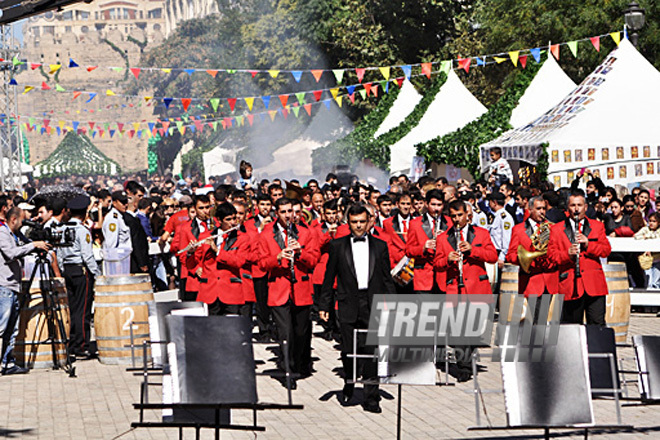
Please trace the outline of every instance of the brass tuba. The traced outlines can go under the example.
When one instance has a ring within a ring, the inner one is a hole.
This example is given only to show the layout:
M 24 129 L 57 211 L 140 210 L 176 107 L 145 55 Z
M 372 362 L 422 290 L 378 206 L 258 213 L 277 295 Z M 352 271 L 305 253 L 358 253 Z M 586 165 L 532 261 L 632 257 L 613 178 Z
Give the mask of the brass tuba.
M 525 272 L 529 273 L 530 267 L 534 259 L 546 255 L 550 236 L 550 227 L 552 223 L 544 220 L 544 221 L 540 223 L 533 237 L 531 237 L 532 243 L 536 251 L 528 251 L 521 245 L 518 246 L 517 253 L 518 259 L 520 266 Z

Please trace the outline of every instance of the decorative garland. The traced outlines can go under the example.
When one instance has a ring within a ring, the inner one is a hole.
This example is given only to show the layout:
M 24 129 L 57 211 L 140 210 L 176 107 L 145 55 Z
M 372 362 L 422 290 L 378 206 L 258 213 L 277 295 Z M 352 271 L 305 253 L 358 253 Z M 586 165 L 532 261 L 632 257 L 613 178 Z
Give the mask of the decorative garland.
M 312 152 L 312 170 L 316 174 L 328 169 L 340 159 L 344 161 L 356 162 L 364 158 L 369 159 L 379 168 L 388 164 L 381 164 L 383 156 L 372 148 L 375 133 L 389 113 L 401 89 L 394 86 L 372 111 L 367 114 L 359 125 L 348 135 Z
M 479 179 L 481 175 L 479 167 L 479 146 L 495 138 L 505 131 L 512 128 L 509 122 L 513 111 L 542 64 L 531 63 L 526 69 L 516 71 L 513 83 L 496 103 L 483 115 L 459 129 L 441 137 L 437 137 L 424 143 L 417 144 L 416 148 L 419 155 L 424 157 L 427 163 L 433 162 L 453 165 L 462 168 L 466 168 L 475 179 Z
M 123 51 L 117 46 L 109 40 L 105 38 L 101 40 L 108 45 L 123 58 L 126 67 L 124 71 L 124 76 L 122 80 L 120 81 L 126 81 L 128 78 L 128 74 L 130 66 L 128 57 L 124 51 Z
M 145 38 L 145 41 L 140 41 L 129 35 L 127 38 L 127 41 L 134 43 L 136 45 L 140 48 L 140 52 L 142 53 L 148 44 L 148 42 Z

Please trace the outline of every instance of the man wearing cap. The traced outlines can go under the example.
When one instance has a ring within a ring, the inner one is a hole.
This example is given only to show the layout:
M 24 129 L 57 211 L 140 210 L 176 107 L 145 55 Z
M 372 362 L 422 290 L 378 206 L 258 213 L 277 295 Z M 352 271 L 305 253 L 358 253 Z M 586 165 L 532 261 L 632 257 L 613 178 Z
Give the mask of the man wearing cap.
M 117 249 L 125 250 L 127 256 L 132 250 L 132 246 L 130 229 L 124 220 L 123 215 L 126 211 L 128 204 L 128 195 L 123 191 L 116 191 L 112 193 L 112 208 L 104 220 L 102 230 L 104 238 L 103 247 L 104 250 Z
M 505 195 L 499 192 L 495 192 L 488 195 L 487 198 L 491 211 L 494 213 L 493 220 L 488 229 L 491 235 L 491 239 L 498 253 L 497 270 L 497 280 L 494 286 L 493 293 L 499 294 L 500 282 L 501 274 L 509 247 L 512 233 L 512 229 L 515 224 L 514 220 L 510 213 L 505 208 Z
M 60 265 L 65 279 L 71 316 L 69 342 L 69 348 L 70 354 L 75 355 L 77 359 L 89 359 L 92 355 L 90 351 L 90 332 L 92 313 L 92 306 L 94 299 L 94 281 L 96 276 L 100 276 L 101 272 L 94 258 L 91 233 L 83 223 L 85 218 L 90 201 L 89 197 L 85 195 L 79 195 L 68 202 L 67 207 L 71 212 L 70 225 L 65 228 L 74 231 L 75 239 L 71 247 L 57 247 L 57 259 Z

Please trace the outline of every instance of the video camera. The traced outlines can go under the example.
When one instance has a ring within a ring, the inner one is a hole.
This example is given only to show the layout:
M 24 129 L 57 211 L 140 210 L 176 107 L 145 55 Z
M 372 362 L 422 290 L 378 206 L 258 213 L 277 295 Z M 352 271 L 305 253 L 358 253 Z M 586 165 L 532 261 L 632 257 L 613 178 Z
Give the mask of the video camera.
M 70 228 L 66 228 L 66 226 L 74 226 L 74 223 L 66 223 L 59 226 L 64 227 L 60 230 L 49 227 L 45 227 L 41 223 L 28 220 L 24 220 L 22 225 L 32 228 L 29 234 L 29 238 L 34 241 L 43 241 L 49 244 L 53 247 L 72 247 L 75 241 L 75 231 Z

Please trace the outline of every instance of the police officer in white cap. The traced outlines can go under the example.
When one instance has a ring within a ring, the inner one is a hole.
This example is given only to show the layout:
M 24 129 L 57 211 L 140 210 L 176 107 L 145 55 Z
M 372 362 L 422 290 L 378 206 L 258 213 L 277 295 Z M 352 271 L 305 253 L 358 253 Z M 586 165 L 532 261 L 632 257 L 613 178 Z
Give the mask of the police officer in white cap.
M 125 213 L 128 205 L 128 197 L 125 191 L 116 191 L 112 193 L 112 207 L 110 211 L 104 219 L 102 229 L 104 238 L 103 247 L 104 250 L 117 249 L 125 250 L 125 255 L 131 255 L 132 247 L 130 228 L 125 222 L 122 214 Z
M 90 350 L 90 336 L 92 312 L 92 306 L 94 299 L 94 281 L 96 276 L 100 276 L 101 272 L 94 258 L 91 231 L 83 224 L 90 201 L 87 195 L 79 195 L 68 202 L 67 207 L 71 214 L 70 221 L 60 229 L 73 231 L 74 242 L 69 246 L 62 246 L 57 248 L 57 259 L 66 283 L 70 313 L 71 315 L 69 345 L 70 354 L 75 355 L 76 359 L 88 359 L 92 357 Z

